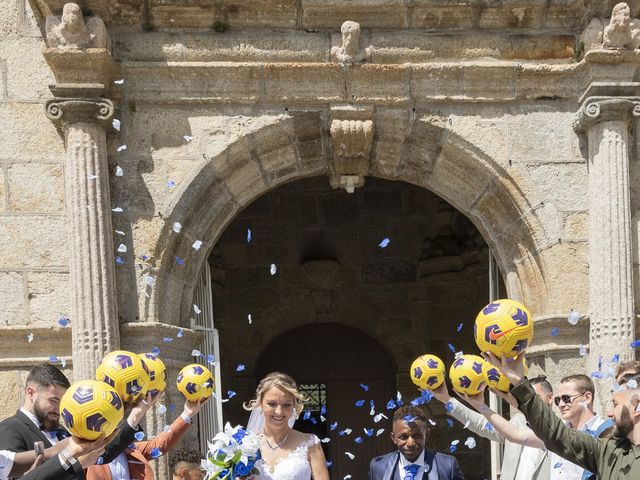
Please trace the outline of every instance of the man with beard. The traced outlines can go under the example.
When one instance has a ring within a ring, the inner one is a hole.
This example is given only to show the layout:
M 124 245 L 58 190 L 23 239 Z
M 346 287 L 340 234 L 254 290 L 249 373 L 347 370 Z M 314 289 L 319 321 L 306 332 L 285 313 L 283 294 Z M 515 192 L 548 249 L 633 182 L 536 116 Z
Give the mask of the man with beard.
M 47 470 L 52 468 L 51 462 L 58 462 L 69 477 L 60 476 L 56 478 L 84 478 L 83 466 L 88 461 L 76 457 L 69 449 L 70 444 L 69 433 L 59 424 L 59 412 L 60 400 L 70 385 L 69 381 L 59 369 L 49 364 L 40 364 L 33 368 L 28 375 L 26 382 L 24 403 L 14 416 L 0 422 L 0 449 L 12 452 L 22 452 L 34 450 L 36 442 L 42 442 L 45 448 L 59 445 L 60 453 L 40 467 L 32 471 L 29 478 L 42 479 Z M 135 433 L 139 430 L 138 425 L 150 407 L 150 402 L 143 401 L 133 407 L 127 419 L 120 424 L 119 434 L 106 446 L 104 453 L 100 458 L 100 463 L 109 463 L 122 452 L 133 442 Z M 47 469 L 43 468 L 47 464 Z
M 613 407 L 607 415 L 615 421 L 614 436 L 609 438 L 594 438 L 588 433 L 572 429 L 548 409 L 536 394 L 528 379 L 524 375 L 524 358 L 523 353 L 513 360 L 505 358 L 498 359 L 490 353 L 484 355 L 490 363 L 499 368 L 512 384 L 511 392 L 518 402 L 518 408 L 526 417 L 531 428 L 544 443 L 549 450 L 597 475 L 600 480 L 640 479 L 640 398 L 639 379 L 629 379 L 626 384 L 613 392 Z
M 402 406 L 394 413 L 391 438 L 396 446 L 397 451 L 374 458 L 370 464 L 368 480 L 426 480 L 430 479 L 447 480 L 465 480 L 455 457 L 432 451 L 424 447 L 430 433 L 427 423 L 427 418 L 419 408 L 411 406 Z

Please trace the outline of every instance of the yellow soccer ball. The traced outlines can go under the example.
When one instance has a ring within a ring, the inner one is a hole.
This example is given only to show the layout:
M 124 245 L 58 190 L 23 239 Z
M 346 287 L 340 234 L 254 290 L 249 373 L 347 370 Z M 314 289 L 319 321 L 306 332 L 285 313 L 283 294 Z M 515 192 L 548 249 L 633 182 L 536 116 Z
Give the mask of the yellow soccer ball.
M 212 395 L 214 388 L 214 378 L 210 371 L 204 366 L 197 364 L 190 364 L 183 368 L 179 373 L 176 380 L 177 388 L 185 397 L 187 400 L 196 402 L 197 401 L 206 399 Z
M 505 376 L 495 367 L 489 363 L 485 361 L 483 371 L 484 380 L 488 387 L 492 389 L 501 391 L 505 393 L 509 391 L 510 383 L 509 379 Z
M 441 359 L 434 355 L 426 354 L 417 358 L 412 364 L 410 370 L 411 379 L 415 385 L 424 390 L 438 388 L 444 382 L 445 376 L 445 366 Z
M 533 339 L 533 321 L 530 313 L 526 307 L 515 301 L 507 299 L 494 301 L 483 308 L 477 315 L 474 327 L 474 335 L 477 346 L 483 352 L 490 351 L 499 358 L 506 356 L 512 358 L 523 352 Z
M 476 355 L 461 355 L 455 359 L 449 370 L 449 376 L 454 390 L 459 393 L 471 395 L 475 395 L 481 393 L 485 389 L 486 385 L 483 372 L 485 361 L 480 357 Z
M 163 392 L 166 388 L 167 373 L 165 365 L 160 358 L 152 353 L 145 353 L 139 355 L 147 367 L 150 379 L 148 393 L 154 396 L 159 392 Z
M 137 354 L 127 351 L 120 350 L 111 352 L 105 356 L 96 371 L 96 379 L 104 382 L 112 386 L 117 391 L 124 403 L 129 404 L 134 403 L 146 395 L 150 385 L 150 381 L 148 369 L 146 365 Z
M 62 397 L 60 404 L 60 415 L 67 429 L 75 436 L 89 440 L 95 440 L 102 435 L 109 436 L 123 419 L 124 410 L 122 401 L 114 388 L 104 382 L 93 380 L 86 380 L 72 384 Z

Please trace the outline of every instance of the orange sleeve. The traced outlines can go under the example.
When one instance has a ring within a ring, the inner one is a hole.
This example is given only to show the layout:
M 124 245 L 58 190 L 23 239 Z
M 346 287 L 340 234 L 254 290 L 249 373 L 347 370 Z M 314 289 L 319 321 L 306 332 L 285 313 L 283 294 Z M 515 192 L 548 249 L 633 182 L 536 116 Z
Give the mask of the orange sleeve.
M 187 431 L 191 428 L 191 424 L 184 421 L 180 415 L 179 417 L 171 424 L 170 431 L 161 433 L 155 438 L 151 440 L 134 443 L 136 450 L 140 452 L 143 456 L 149 460 L 151 459 L 151 453 L 154 448 L 158 448 L 164 455 L 178 443 Z

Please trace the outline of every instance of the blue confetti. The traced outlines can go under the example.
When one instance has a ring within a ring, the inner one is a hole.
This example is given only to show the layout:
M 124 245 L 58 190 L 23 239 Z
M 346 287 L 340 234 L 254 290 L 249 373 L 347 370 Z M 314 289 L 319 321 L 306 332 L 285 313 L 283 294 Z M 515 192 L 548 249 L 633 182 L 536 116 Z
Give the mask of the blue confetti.
M 619 363 L 620 355 L 615 353 L 611 360 L 611 363 Z
M 325 461 L 326 465 L 328 468 L 332 466 L 332 461 L 326 461 L 326 463 Z
M 141 254 L 139 258 L 143 261 L 147 261 L 149 257 L 147 255 Z
M 370 400 L 370 409 L 373 409 L 371 410 L 375 409 L 375 404 L 374 400 Z
M 176 264 L 181 266 L 184 265 L 184 260 L 180 258 L 180 257 L 176 255 L 175 258 Z
M 171 403 L 169 406 L 169 410 L 172 414 L 174 412 L 176 408 L 175 404 Z
M 485 424 L 484 429 L 488 431 L 489 432 L 493 432 L 495 430 L 492 424 L 488 422 L 486 423 Z
M 408 414 L 404 416 L 403 419 L 405 422 L 410 423 L 414 422 L 416 419 L 416 417 L 412 415 Z
M 168 343 L 173 342 L 173 338 L 171 337 L 164 337 L 163 340 L 164 343 Z
M 598 370 L 602 370 L 602 366 L 603 360 L 602 356 L 600 354 L 598 361 Z
M 311 417 L 311 412 L 309 411 L 304 411 L 303 416 L 303 420 L 309 420 Z
M 370 429 L 364 428 L 364 431 L 367 436 L 371 437 L 375 434 L 374 429 Z
M 629 345 L 633 348 L 637 348 L 640 347 L 640 340 L 636 340 L 634 341 Z
M 377 245 L 381 248 L 385 248 L 389 245 L 390 241 L 390 239 L 389 238 L 385 238 Z
M 61 316 L 58 320 L 58 324 L 62 327 L 66 327 L 70 324 L 70 320 L 66 317 L 65 316 Z
M 555 469 L 560 468 L 562 466 L 562 462 L 558 462 L 552 467 Z
M 366 400 L 359 400 L 355 402 L 355 406 L 358 407 L 362 407 L 364 405 L 365 401 Z
M 237 393 L 236 392 L 232 390 L 228 390 L 227 395 L 228 398 L 230 399 L 237 395 Z
M 151 459 L 155 459 L 160 457 L 161 455 L 162 457 L 162 451 L 158 448 L 153 448 L 151 451 L 150 455 Z
M 339 431 L 338 434 L 341 436 L 345 436 L 347 433 L 347 431 L 345 430 L 341 430 L 343 431 Z
M 447 422 L 448 426 L 452 428 L 454 424 L 454 423 L 452 419 L 448 419 L 446 420 Z
M 151 349 L 151 354 L 152 352 L 155 356 L 159 356 L 161 351 L 157 346 Z
M 360 386 L 366 393 L 369 389 L 369 386 L 365 384 L 361 383 L 360 382 Z
M 591 373 L 591 377 L 593 378 L 600 379 L 604 378 L 604 375 L 601 373 L 603 372 L 595 371 Z
M 135 440 L 139 441 L 139 442 L 143 440 L 145 436 L 144 432 L 140 431 L 139 431 L 134 434 L 134 436 Z
M 464 325 L 462 322 L 460 323 L 459 323 L 456 330 L 458 331 L 456 332 L 460 332 L 462 329 Z
M 397 405 L 395 401 L 393 400 L 391 400 L 387 402 L 386 407 L 387 410 L 391 410 L 397 408 Z
M 355 443 L 358 444 L 362 444 L 364 441 L 365 440 L 361 437 L 356 437 L 354 440 Z
M 180 328 L 176 336 L 179 338 L 182 338 L 184 334 L 184 332 L 182 328 Z
M 323 405 L 321 408 L 320 413 L 321 415 L 325 415 L 327 411 L 327 409 L 326 405 Z
M 52 355 L 47 359 L 52 363 L 57 363 L 59 361 L 57 356 L 53 355 Z
M 247 229 L 247 234 L 246 239 L 247 243 L 250 243 L 252 240 L 252 234 L 251 229 Z
M 125 262 L 120 256 L 116 256 L 115 259 L 115 263 L 118 265 L 124 265 L 125 263 Z
M 236 372 L 246 371 L 245 370 L 246 368 L 244 364 L 238 364 L 236 368 Z
M 456 451 L 457 450 L 457 446 L 455 445 L 450 445 L 449 448 L 450 453 L 452 453 Z
M 554 328 L 550 331 L 552 337 L 558 336 L 560 332 L 560 329 L 557 327 Z
M 454 345 L 450 343 L 448 343 L 448 347 L 452 353 L 455 353 L 456 351 L 456 349 Z
M 338 424 L 336 423 L 338 422 L 333 422 L 330 426 L 330 431 L 332 431 L 336 429 Z
M 422 392 L 420 396 L 411 401 L 411 405 L 416 407 L 420 405 L 423 405 L 431 401 L 433 397 L 433 394 L 428 390 L 422 390 Z
M 315 424 L 313 425 L 317 424 L 317 419 L 313 417 L 310 420 L 312 424 Z
M 96 465 L 102 465 L 104 463 L 104 459 L 101 455 L 96 462 Z
M 176 186 L 176 182 L 172 180 L 171 180 L 167 182 L 167 186 L 168 188 L 172 188 Z
M 210 364 L 214 364 L 216 361 L 216 359 L 214 355 L 212 354 L 208 354 L 207 358 L 207 362 Z

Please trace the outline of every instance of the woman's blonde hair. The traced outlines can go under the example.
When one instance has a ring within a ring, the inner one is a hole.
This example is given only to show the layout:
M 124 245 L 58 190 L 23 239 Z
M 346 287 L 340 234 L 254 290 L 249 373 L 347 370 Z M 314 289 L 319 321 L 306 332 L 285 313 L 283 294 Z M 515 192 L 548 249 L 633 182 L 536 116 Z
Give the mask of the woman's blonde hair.
M 271 388 L 275 387 L 289 394 L 293 397 L 296 415 L 300 414 L 304 408 L 304 404 L 308 401 L 308 397 L 299 391 L 295 380 L 287 374 L 280 372 L 271 372 L 260 381 L 257 387 L 255 397 L 250 401 L 243 404 L 244 410 L 252 410 L 260 407 L 265 392 Z

